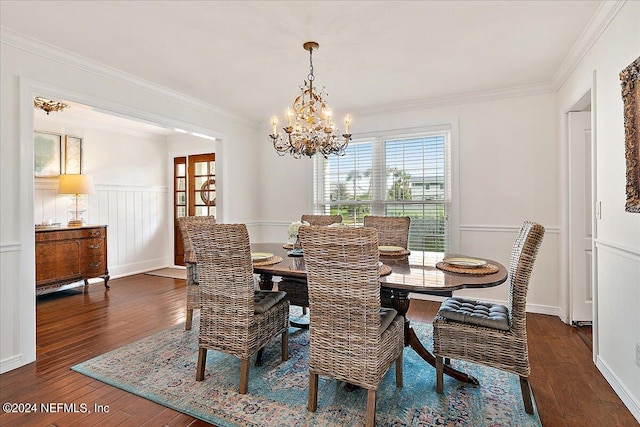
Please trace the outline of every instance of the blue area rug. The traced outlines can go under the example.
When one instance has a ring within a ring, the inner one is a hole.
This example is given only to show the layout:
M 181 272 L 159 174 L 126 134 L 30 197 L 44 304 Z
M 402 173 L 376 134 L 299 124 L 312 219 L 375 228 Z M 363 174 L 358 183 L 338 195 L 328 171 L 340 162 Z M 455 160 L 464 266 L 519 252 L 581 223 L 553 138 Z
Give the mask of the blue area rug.
M 363 426 L 367 393 L 362 389 L 349 390 L 343 383 L 320 376 L 317 413 L 309 413 L 306 408 L 308 392 L 308 331 L 290 328 L 290 360 L 281 363 L 279 338 L 273 340 L 264 355 L 264 365 L 260 367 L 251 366 L 248 395 L 237 394 L 240 364 L 237 358 L 208 350 L 205 381 L 195 382 L 197 354 L 198 319 L 194 318 L 194 330 L 184 332 L 184 325 L 179 325 L 74 366 L 73 370 L 116 387 L 221 427 L 238 426 Z M 452 361 L 455 366 L 475 376 L 480 382 L 480 386 L 464 384 L 445 376 L 445 395 L 438 395 L 435 390 L 435 369 L 428 365 L 411 349 L 407 347 L 404 354 L 404 388 L 396 389 L 393 367 L 386 375 L 377 392 L 377 426 L 541 426 L 536 408 L 534 415 L 525 414 L 517 375 L 464 362 Z M 414 323 L 417 334 L 428 348 L 432 342 L 432 325 Z

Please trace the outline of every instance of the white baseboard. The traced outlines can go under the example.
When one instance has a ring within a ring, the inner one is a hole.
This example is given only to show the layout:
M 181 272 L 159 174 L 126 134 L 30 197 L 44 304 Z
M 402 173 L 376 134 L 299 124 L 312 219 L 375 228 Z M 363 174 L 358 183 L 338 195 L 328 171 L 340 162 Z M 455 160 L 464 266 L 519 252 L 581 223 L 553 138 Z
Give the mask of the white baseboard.
M 598 356 L 596 360 L 596 365 L 597 367 L 616 393 L 619 396 L 623 403 L 630 411 L 640 424 L 640 403 L 618 379 L 616 375 L 612 372 L 606 363 Z
M 31 362 L 25 361 L 24 362 L 22 356 L 23 355 L 20 354 L 4 359 L 0 361 L 0 374 L 4 374 L 4 373 L 20 367 Z
M 173 259 L 165 258 L 159 258 L 155 259 L 147 260 L 141 262 L 112 266 L 109 267 L 110 278 L 113 279 L 144 273 L 153 270 L 173 266 Z

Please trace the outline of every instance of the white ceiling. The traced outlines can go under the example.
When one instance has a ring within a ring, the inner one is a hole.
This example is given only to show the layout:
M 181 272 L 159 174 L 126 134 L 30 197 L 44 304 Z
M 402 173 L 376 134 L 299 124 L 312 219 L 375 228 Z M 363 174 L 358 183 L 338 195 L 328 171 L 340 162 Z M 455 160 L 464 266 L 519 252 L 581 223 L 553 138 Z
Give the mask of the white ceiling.
M 301 48 L 304 41 L 315 40 L 321 48 L 313 54 L 316 83 L 327 88 L 329 105 L 338 113 L 353 112 L 356 127 L 358 111 L 487 91 L 497 91 L 534 85 L 550 85 L 602 2 L 591 1 L 266 1 L 19 1 L 1 0 L 0 5 L 0 24 L 6 29 L 30 37 L 180 93 L 220 107 L 266 125 L 272 113 L 280 115 L 298 94 L 298 88 L 308 74 L 308 53 Z

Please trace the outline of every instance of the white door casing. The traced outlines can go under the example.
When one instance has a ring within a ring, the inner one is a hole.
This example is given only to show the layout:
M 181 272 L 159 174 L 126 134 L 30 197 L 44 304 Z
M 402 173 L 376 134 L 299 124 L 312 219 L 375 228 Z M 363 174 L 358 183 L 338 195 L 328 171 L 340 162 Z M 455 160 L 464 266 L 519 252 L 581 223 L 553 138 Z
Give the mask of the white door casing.
M 591 164 L 591 112 L 581 112 L 568 112 L 569 170 L 569 253 L 570 319 L 571 323 L 591 322 L 593 318 L 592 268 L 593 263 L 592 252 L 592 229 Z

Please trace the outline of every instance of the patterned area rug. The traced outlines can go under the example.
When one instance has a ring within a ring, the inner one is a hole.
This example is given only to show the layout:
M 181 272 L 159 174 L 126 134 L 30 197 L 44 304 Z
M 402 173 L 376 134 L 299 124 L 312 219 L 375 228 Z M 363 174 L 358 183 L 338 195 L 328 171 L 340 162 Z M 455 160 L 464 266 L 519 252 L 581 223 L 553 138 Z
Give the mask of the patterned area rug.
M 263 367 L 251 366 L 248 395 L 237 394 L 240 364 L 237 358 L 208 350 L 205 381 L 195 382 L 198 324 L 196 317 L 192 331 L 184 331 L 184 325 L 179 325 L 74 366 L 73 370 L 220 427 L 237 426 L 363 426 L 367 393 L 362 389 L 352 390 L 343 383 L 320 376 L 319 387 L 318 411 L 310 414 L 306 408 L 308 388 L 308 331 L 290 328 L 290 360 L 281 363 L 279 337 L 265 350 Z M 480 387 L 464 384 L 445 376 L 445 395 L 435 393 L 435 369 L 428 365 L 411 349 L 407 348 L 404 354 L 404 388 L 396 389 L 393 367 L 386 375 L 377 393 L 377 426 L 541 426 L 536 408 L 534 415 L 525 414 L 517 376 L 497 370 L 463 362 L 452 362 L 457 367 L 475 376 L 480 382 Z M 414 327 L 422 342 L 429 346 L 432 342 L 432 325 L 415 323 Z

